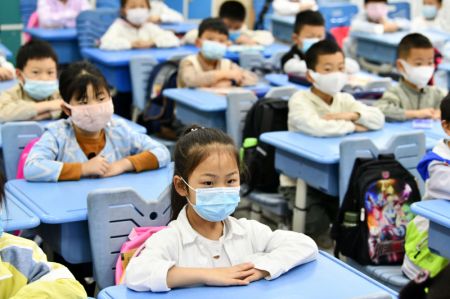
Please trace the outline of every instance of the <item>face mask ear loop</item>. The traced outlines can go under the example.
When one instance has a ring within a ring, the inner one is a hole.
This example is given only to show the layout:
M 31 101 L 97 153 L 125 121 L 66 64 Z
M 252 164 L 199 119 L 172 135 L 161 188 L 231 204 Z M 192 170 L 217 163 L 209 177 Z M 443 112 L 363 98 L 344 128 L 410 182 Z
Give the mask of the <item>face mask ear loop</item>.
M 195 192 L 196 190 L 189 185 L 185 180 L 183 177 L 180 177 L 184 184 L 189 188 Z M 191 202 L 188 196 L 187 195 L 185 196 L 188 202 L 191 206 L 194 206 Z

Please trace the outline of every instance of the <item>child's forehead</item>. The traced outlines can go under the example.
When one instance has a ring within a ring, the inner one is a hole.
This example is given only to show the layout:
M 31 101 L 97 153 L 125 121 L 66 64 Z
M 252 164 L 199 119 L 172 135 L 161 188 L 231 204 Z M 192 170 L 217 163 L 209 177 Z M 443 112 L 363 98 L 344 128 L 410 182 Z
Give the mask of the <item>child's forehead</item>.
M 432 48 L 411 48 L 407 53 L 406 57 L 403 58 L 405 59 L 430 59 L 434 58 L 434 49 Z
M 56 68 L 56 62 L 50 57 L 46 57 L 42 58 L 32 58 L 27 60 L 25 65 L 24 68 L 24 69 L 31 68 Z
M 125 6 L 146 6 L 150 7 L 149 6 L 148 0 L 127 0 L 125 4 Z
M 228 173 L 234 171 L 238 169 L 238 162 L 236 159 L 235 153 L 228 147 L 218 145 L 208 146 L 208 153 L 194 169 L 193 174 L 201 175 L 203 173 L 219 173 L 223 171 Z
M 226 40 L 228 39 L 227 35 L 219 32 L 215 30 L 209 30 L 207 29 L 202 33 L 201 38 L 221 39 L 225 39 Z
M 317 65 L 326 64 L 337 64 L 344 63 L 344 55 L 341 53 L 343 52 L 336 52 L 332 54 L 320 54 L 318 57 L 317 61 Z
M 302 26 L 298 33 L 299 35 L 308 34 L 325 34 L 325 26 L 319 25 L 310 25 L 306 24 Z

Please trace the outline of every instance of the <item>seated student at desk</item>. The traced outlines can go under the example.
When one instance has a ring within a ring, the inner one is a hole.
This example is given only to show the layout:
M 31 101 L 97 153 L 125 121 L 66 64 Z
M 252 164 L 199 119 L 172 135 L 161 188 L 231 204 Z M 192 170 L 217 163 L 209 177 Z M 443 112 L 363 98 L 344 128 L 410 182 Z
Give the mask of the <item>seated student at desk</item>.
M 442 0 L 423 0 L 422 5 L 422 11 L 421 15 L 414 18 L 412 22 L 412 26 L 411 26 L 413 30 L 425 30 L 427 29 L 442 30 L 440 27 L 440 20 L 443 16 L 442 15 Z
M 46 130 L 40 139 L 32 148 L 27 158 L 24 168 L 24 177 L 30 181 L 49 181 L 78 180 L 83 177 L 104 177 L 115 176 L 125 172 L 150 170 L 166 166 L 170 161 L 170 155 L 168 149 L 163 145 L 153 140 L 149 136 L 132 131 L 123 121 L 111 119 L 114 108 L 107 84 L 100 71 L 88 62 L 78 62 L 69 66 L 60 76 L 60 91 L 64 101 L 63 112 L 71 118 L 58 121 L 47 126 Z
M 181 61 L 178 73 L 177 84 L 178 87 L 218 87 L 245 86 L 254 85 L 258 82 L 258 77 L 254 73 L 240 68 L 238 65 L 227 59 L 223 58 L 226 52 L 228 37 L 228 29 L 220 18 L 207 18 L 200 23 L 196 45 L 201 51 L 197 54 L 191 55 L 186 57 Z
M 62 101 L 58 91 L 57 68 L 58 59 L 55 53 L 49 44 L 43 41 L 36 40 L 32 40 L 19 49 L 16 60 L 16 74 L 19 82 L 16 85 L 0 94 L 0 123 L 11 121 L 55 119 L 60 117 Z
M 59 298 L 78 299 L 87 298 L 87 295 L 82 285 L 77 281 L 69 270 L 62 265 L 47 261 L 47 257 L 38 245 L 30 240 L 18 237 L 4 232 L 1 217 L 0 220 L 0 298 Z M 0 208 L 6 206 L 5 200 L 3 175 L 0 173 Z
M 439 105 L 447 92 L 435 86 L 431 86 L 427 85 L 434 73 L 434 50 L 433 46 L 428 38 L 418 33 L 414 33 L 406 36 L 402 39 L 398 47 L 397 53 L 398 58 L 396 64 L 397 68 L 402 76 L 398 84 L 390 88 L 385 92 L 380 100 L 376 101 L 374 105 L 380 109 L 385 114 L 387 121 L 404 121 L 410 119 L 440 119 Z
M 422 270 L 427 270 L 431 278 L 435 277 L 448 265 L 449 261 L 445 258 L 431 252 L 428 246 L 428 242 L 429 220 L 424 217 L 417 215 L 408 225 L 405 240 L 405 254 L 402 269 L 403 272 L 409 279 L 414 280 Z M 445 138 L 434 147 L 432 151 L 428 152 L 419 163 L 417 169 L 422 178 L 425 182 L 425 189 L 424 200 L 443 199 L 450 200 L 450 165 L 450 148 L 449 139 Z M 440 107 L 442 122 L 442 127 L 448 137 L 450 134 L 450 94 L 441 102 Z
M 305 54 L 310 47 L 317 42 L 326 38 L 334 41 L 334 37 L 331 35 L 327 36 L 325 25 L 325 21 L 321 13 L 317 11 L 307 10 L 297 14 L 295 21 L 292 37 L 293 45 L 290 51 L 285 54 L 281 59 L 281 65 L 284 72 L 288 74 L 293 74 L 302 76 L 306 75 L 307 70 L 305 60 Z M 350 58 L 345 58 L 345 71 L 352 74 L 358 72 L 360 69 L 358 63 L 354 60 Z
M 86 10 L 91 9 L 91 5 L 89 4 L 88 0 L 39 0 L 37 6 L 38 22 L 40 27 L 45 28 L 74 28 L 76 24 L 76 19 L 80 12 Z
M 3 54 L 3 53 L 0 52 L 0 81 L 4 81 L 11 80 L 15 77 L 15 69 L 12 63 L 8 62 Z
M 259 45 L 268 46 L 274 42 L 274 37 L 270 31 L 262 30 L 249 30 L 245 24 L 244 24 L 246 16 L 246 10 L 243 4 L 237 1 L 227 1 L 222 4 L 219 9 L 219 17 L 225 24 L 229 31 L 229 39 L 232 43 L 244 45 Z M 192 30 L 183 37 L 183 43 L 190 44 L 194 44 L 198 36 L 198 30 Z
M 316 10 L 319 8 L 318 7 L 315 0 L 274 0 L 272 5 L 274 10 L 275 14 L 280 15 L 284 15 L 288 16 L 291 15 L 295 15 L 302 11 L 309 10 Z
M 100 48 L 106 50 L 116 50 L 141 49 L 154 47 L 161 48 L 178 47 L 180 42 L 173 32 L 164 30 L 157 25 L 149 22 L 150 12 L 150 8 L 148 0 L 121 0 L 121 7 L 120 12 L 121 16 L 113 22 L 101 39 L 100 44 Z
M 176 11 L 170 8 L 161 0 L 149 0 L 150 9 L 149 14 L 149 21 L 153 23 L 179 23 L 184 21 L 183 15 Z
M 380 110 L 366 105 L 354 99 L 352 95 L 340 92 L 347 81 L 347 76 L 345 72 L 344 54 L 335 42 L 324 40 L 313 45 L 306 53 L 305 58 L 308 70 L 306 79 L 313 84 L 310 90 L 300 91 L 294 94 L 289 101 L 288 124 L 288 131 L 301 132 L 318 137 L 339 136 L 359 131 L 376 130 L 381 129 L 384 124 L 384 116 Z M 330 224 L 334 222 L 338 208 L 338 200 L 312 188 L 308 188 L 307 202 L 306 227 L 305 232 L 315 240 L 321 248 L 329 248 L 333 245 L 329 234 Z M 284 175 L 280 175 L 280 192 L 284 194 L 286 198 L 293 202 L 295 197 L 295 181 Z
M 158 232 L 145 241 L 145 247 L 129 262 L 125 275 L 126 285 L 133 290 L 160 292 L 176 288 L 200 284 L 216 286 L 246 285 L 263 278 L 271 280 L 299 265 L 315 260 L 318 253 L 317 245 L 308 237 L 300 233 L 280 230 L 273 232 L 269 227 L 254 220 L 236 219 L 231 216 L 240 201 L 240 161 L 238 152 L 231 138 L 220 130 L 193 126 L 185 131 L 176 144 L 174 155 L 175 171 L 173 179 L 171 205 L 171 221 L 168 228 Z

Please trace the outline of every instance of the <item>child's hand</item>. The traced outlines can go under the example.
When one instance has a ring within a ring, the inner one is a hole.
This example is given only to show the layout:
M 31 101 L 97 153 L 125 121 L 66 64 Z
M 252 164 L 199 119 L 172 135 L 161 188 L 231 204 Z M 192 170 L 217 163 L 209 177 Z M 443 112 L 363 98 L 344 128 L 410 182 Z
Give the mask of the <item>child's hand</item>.
M 61 106 L 63 105 L 63 101 L 61 99 L 57 99 L 57 100 L 44 101 L 40 102 L 36 102 L 35 105 L 37 112 L 38 115 L 46 112 L 55 111 L 60 111 L 62 110 Z
M 258 43 L 248 36 L 243 34 L 241 34 L 236 40 L 236 44 L 249 45 L 257 45 Z
M 399 30 L 399 29 L 396 23 L 388 21 L 384 21 L 386 22 L 383 22 L 384 32 L 395 32 Z
M 12 80 L 14 77 L 14 73 L 9 70 L 5 68 L 1 67 L 0 68 L 0 80 L 4 81 L 5 80 Z
M 364 126 L 357 124 L 355 124 L 355 132 L 367 132 L 368 130 L 369 129 Z
M 160 23 L 161 21 L 161 20 L 160 16 L 156 15 L 154 15 L 150 16 L 147 20 L 148 22 L 155 23 Z
M 132 48 L 140 49 L 144 49 L 153 47 L 154 45 L 155 44 L 151 41 L 139 40 L 132 42 Z
M 220 286 L 243 285 L 248 285 L 251 281 L 245 280 L 255 274 L 254 279 L 258 276 L 255 272 L 254 265 L 251 263 L 244 263 L 235 266 L 224 268 L 215 268 L 206 270 L 204 280 L 204 284 L 212 286 Z
M 242 82 L 243 81 L 244 73 L 242 70 L 238 69 L 234 69 L 232 70 L 227 70 L 226 73 L 227 79 L 236 81 L 238 84 Z
M 438 120 L 441 119 L 441 111 L 438 109 L 434 109 L 434 113 L 433 118 L 434 120 Z
M 103 176 L 108 172 L 110 165 L 109 163 L 104 156 L 99 155 L 95 157 L 84 163 L 82 163 L 81 168 L 81 175 L 82 177 L 93 176 Z
M 270 273 L 266 271 L 253 268 L 253 274 L 252 274 L 245 279 L 245 280 L 249 282 L 249 283 L 255 281 L 262 279 L 270 275 Z
M 102 176 L 103 177 L 110 177 L 120 175 L 120 174 L 134 170 L 134 167 L 130 160 L 128 160 L 127 158 L 114 162 L 110 164 L 108 169 L 107 170 Z
M 426 108 L 418 110 L 417 109 L 415 117 L 421 119 L 429 119 L 434 118 L 435 114 L 435 110 L 432 108 Z
M 360 117 L 359 113 L 353 112 L 343 112 L 341 113 L 331 113 L 323 115 L 322 118 L 326 120 L 338 120 L 353 121 L 357 121 Z

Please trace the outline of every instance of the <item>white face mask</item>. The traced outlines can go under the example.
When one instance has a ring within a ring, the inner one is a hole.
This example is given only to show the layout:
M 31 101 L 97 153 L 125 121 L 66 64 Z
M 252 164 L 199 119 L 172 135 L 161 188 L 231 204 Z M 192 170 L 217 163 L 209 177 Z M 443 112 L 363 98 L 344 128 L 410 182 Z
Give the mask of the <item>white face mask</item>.
M 422 66 L 416 67 L 412 66 L 405 61 L 404 60 L 400 60 L 400 62 L 404 69 L 405 70 L 400 73 L 404 76 L 404 78 L 415 85 L 420 89 L 424 88 L 428 83 L 432 77 L 434 73 L 434 66 Z
M 141 25 L 145 23 L 149 17 L 149 10 L 146 8 L 135 8 L 133 9 L 128 9 L 126 15 L 126 19 L 131 23 L 135 25 Z
M 343 72 L 334 72 L 326 74 L 320 74 L 315 72 L 311 70 L 307 70 L 314 81 L 313 86 L 324 93 L 332 96 L 341 91 L 343 87 L 347 84 L 347 74 Z

